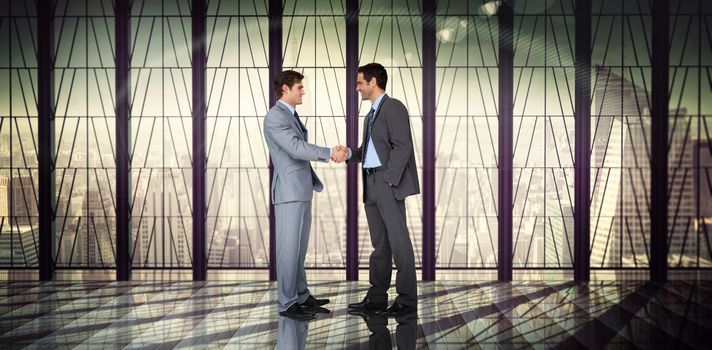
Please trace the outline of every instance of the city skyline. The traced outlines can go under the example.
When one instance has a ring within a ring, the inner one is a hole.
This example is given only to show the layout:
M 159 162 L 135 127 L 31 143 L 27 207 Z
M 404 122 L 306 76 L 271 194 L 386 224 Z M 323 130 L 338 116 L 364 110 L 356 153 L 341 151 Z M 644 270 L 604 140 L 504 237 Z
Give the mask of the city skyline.
M 436 266 L 446 268 L 497 267 L 497 94 L 497 36 L 490 31 L 498 20 L 482 8 L 438 9 L 436 73 Z M 191 40 L 181 32 L 190 30 L 189 12 L 179 6 L 160 9 L 150 5 L 131 19 L 133 43 L 131 78 L 131 247 L 134 266 L 191 266 L 192 210 Z M 219 11 L 238 11 L 228 7 L 208 13 L 206 194 L 209 267 L 268 267 L 269 255 L 268 154 L 262 138 L 261 121 L 268 107 L 267 9 L 259 6 L 248 16 L 222 16 Z M 515 197 L 513 205 L 515 266 L 572 267 L 570 240 L 573 229 L 573 46 L 566 36 L 573 34 L 573 8 L 523 7 L 514 27 L 518 30 L 514 60 Z M 72 7 L 66 17 L 58 14 L 55 74 L 55 196 L 56 258 L 59 266 L 114 266 L 115 159 L 113 35 L 106 17 L 97 10 Z M 647 266 L 648 224 L 645 217 L 650 180 L 646 167 L 649 162 L 650 76 L 648 11 L 623 15 L 596 9 L 592 56 L 591 183 L 591 262 L 599 267 Z M 703 163 L 711 100 L 703 83 L 707 52 L 693 40 L 685 47 L 679 29 L 673 29 L 670 74 L 670 162 L 670 190 L 680 196 L 671 198 L 670 265 L 708 263 L 706 182 L 709 163 Z M 12 39 L 1 42 L 0 95 L 6 103 L 0 103 L 0 180 L 19 186 L 3 195 L 4 217 L 37 232 L 37 152 L 35 23 L 25 17 L 7 16 L 0 33 Z M 285 14 L 283 66 L 305 72 L 306 102 L 297 107 L 315 143 L 328 146 L 345 143 L 346 127 L 345 26 L 343 9 L 303 11 L 290 1 Z M 404 101 L 409 110 L 418 166 L 422 164 L 422 80 L 420 8 L 400 7 L 397 15 L 382 16 L 392 10 L 370 4 L 374 12 L 361 16 L 359 59 L 384 61 L 392 77 L 386 92 Z M 337 164 L 313 164 L 328 190 L 315 196 L 315 214 L 307 266 L 345 268 L 346 247 L 346 170 Z M 408 221 L 417 264 L 421 266 L 422 204 L 419 197 L 408 200 Z M 358 261 L 366 267 L 370 248 L 363 209 L 359 206 Z M 681 53 L 683 49 L 702 52 L 697 60 Z M 700 31 L 703 23 L 695 18 L 686 24 Z M 359 101 L 358 110 L 367 110 L 369 102 Z M 21 234 L 11 226 L 11 236 Z
M 104 229 L 89 229 L 90 225 L 97 226 L 90 220 L 95 218 L 110 219 L 114 216 L 111 210 L 114 193 L 100 195 L 102 187 L 105 191 L 109 188 L 110 178 L 100 177 L 97 182 L 91 185 L 96 190 L 90 190 L 84 185 L 76 186 L 70 201 L 68 196 L 59 196 L 58 201 L 58 212 L 60 213 L 67 209 L 67 215 L 57 217 L 58 223 L 66 225 L 63 221 L 64 217 L 71 218 L 65 231 L 70 234 L 61 245 L 60 260 L 64 257 L 72 255 L 71 249 L 75 249 L 78 255 L 72 258 L 72 262 L 77 261 L 93 265 L 99 263 L 103 266 L 112 266 L 113 225 L 102 225 Z M 133 220 L 132 238 L 136 240 L 138 229 L 137 224 L 141 221 L 141 244 L 137 243 L 139 248 L 134 252 L 135 256 L 140 258 L 136 266 L 163 266 L 164 264 L 182 266 L 189 266 L 190 258 L 185 254 L 191 249 L 192 243 L 189 239 L 183 239 L 187 233 L 180 222 L 181 214 L 177 209 L 171 209 L 171 203 L 176 206 L 175 193 L 170 189 L 163 195 L 154 191 L 149 192 L 154 198 L 144 204 L 146 209 L 141 211 L 135 206 L 134 211 L 136 219 Z M 268 258 L 267 250 L 264 244 L 264 236 L 267 228 L 265 224 L 266 216 L 256 216 L 257 212 L 247 215 L 262 221 L 262 225 L 258 225 L 257 221 L 241 223 L 237 226 L 228 224 L 226 218 L 235 216 L 240 217 L 239 212 L 235 212 L 237 207 L 249 207 L 250 199 L 239 205 L 235 202 L 243 202 L 246 198 L 238 199 L 235 192 L 231 192 L 226 195 L 228 200 L 223 203 L 215 196 L 209 208 L 219 207 L 220 211 L 209 214 L 208 225 L 213 232 L 209 237 L 210 241 L 225 242 L 230 241 L 229 245 L 225 243 L 225 248 L 216 245 L 217 250 L 211 250 L 211 265 L 218 263 L 214 255 L 220 253 L 219 266 L 223 266 L 226 260 L 223 249 L 231 250 L 227 257 L 227 265 L 240 262 L 241 257 L 246 254 L 251 257 L 252 264 L 256 267 L 266 267 Z M 610 231 L 612 229 L 618 230 L 617 226 L 610 226 L 614 223 L 607 224 L 622 209 L 617 209 L 618 205 L 625 198 L 630 198 L 630 195 L 626 195 L 618 188 L 623 188 L 622 183 L 614 183 L 609 182 L 608 187 L 610 192 L 604 197 L 612 199 L 607 202 L 603 202 L 606 214 L 600 216 L 608 218 L 602 222 L 592 222 L 592 243 L 594 248 L 600 247 L 592 251 L 592 262 L 605 265 L 606 260 L 624 259 L 636 266 L 636 260 L 641 260 L 641 266 L 646 266 L 644 255 L 640 255 L 645 249 L 643 236 L 646 231 L 637 231 L 627 232 L 633 239 L 630 244 L 624 243 L 624 250 L 628 252 L 622 256 L 613 249 L 618 239 L 624 238 L 624 231 Z M 622 111 L 626 114 L 632 114 L 637 107 L 624 104 L 619 107 L 615 105 L 607 105 L 608 110 L 602 110 L 603 120 L 614 122 L 608 126 L 601 127 L 605 130 L 599 134 L 600 140 L 592 140 L 594 145 L 613 144 L 609 147 L 595 147 L 592 156 L 592 162 L 596 164 L 603 164 L 601 159 L 608 157 L 621 159 L 626 158 L 617 150 L 624 140 L 632 137 L 625 134 L 610 134 L 609 131 L 624 130 L 619 118 L 606 118 L 605 115 L 613 115 L 615 110 Z M 336 261 L 336 266 L 342 265 L 344 252 L 343 243 L 331 247 L 326 242 L 331 241 L 330 237 L 320 237 L 315 234 L 310 245 L 310 253 L 307 260 L 307 266 L 317 266 L 325 261 L 332 262 Z M 4 193 L 5 200 L 0 205 L 0 213 L 4 218 L 17 217 L 25 217 L 29 218 L 37 216 L 36 205 L 27 207 L 33 210 L 28 214 L 23 201 L 15 201 L 14 211 L 16 215 L 10 215 L 9 208 L 9 194 L 6 189 L 10 182 L 8 176 L 0 176 L 0 193 Z M 324 205 L 331 208 L 334 203 L 344 203 L 343 186 L 340 191 L 329 189 L 324 193 L 316 195 L 315 209 Z M 14 177 L 15 188 L 13 192 L 15 199 L 21 196 L 29 198 L 30 194 L 33 199 L 36 195 L 30 176 L 20 177 L 21 182 Z M 481 260 L 493 263 L 496 250 L 492 251 L 490 255 L 469 254 L 464 250 L 457 249 L 455 261 L 466 261 L 470 259 Z M 694 138 L 689 138 L 686 145 L 680 144 L 683 140 L 682 136 L 673 136 L 672 141 L 671 156 L 675 155 L 676 151 L 684 147 L 691 149 L 698 149 L 702 143 Z M 673 234 L 671 245 L 671 263 L 675 260 L 683 260 L 678 256 L 686 254 L 678 254 L 674 249 L 697 251 L 697 247 L 685 247 L 676 239 L 683 239 L 680 235 Z M 367 228 L 363 219 L 360 228 L 361 264 L 367 264 Z M 340 167 L 335 165 L 322 165 L 315 168 L 323 178 L 339 177 Z M 551 232 L 551 236 L 545 236 L 547 240 L 552 238 L 557 239 L 567 236 L 562 231 L 568 231 L 571 235 L 572 223 L 554 225 L 556 230 Z M 101 155 L 94 152 L 85 154 L 79 149 L 72 156 L 88 163 L 92 162 L 98 162 Z M 614 92 L 618 90 L 615 86 L 623 85 L 622 90 L 627 91 L 636 90 L 631 83 L 614 74 L 612 80 L 619 83 L 612 82 Z M 685 201 L 682 205 L 682 212 L 694 211 L 695 204 L 691 200 L 691 194 L 684 194 Z M 693 152 L 688 151 L 683 158 L 683 168 L 694 168 L 693 157 Z M 333 222 L 338 211 L 326 216 L 316 214 L 317 224 L 322 224 L 326 222 Z M 158 243 L 158 236 L 163 236 L 161 243 L 166 243 L 170 247 L 167 254 L 169 258 L 159 257 L 158 250 L 165 250 L 164 245 Z M 263 181 L 256 187 L 262 201 L 266 192 L 267 181 Z M 152 259 L 147 258 L 149 252 L 141 250 L 147 245 L 150 239 L 152 242 L 154 255 Z M 243 240 L 254 240 L 258 241 L 261 236 L 262 241 L 256 252 L 252 244 L 242 244 Z M 329 257 L 320 261 L 316 253 L 319 248 L 329 251 Z M 597 208 L 603 199 L 597 197 L 594 192 L 592 204 L 593 213 L 597 212 Z M 542 254 L 541 243 L 534 243 L 533 248 L 529 247 L 528 251 L 537 254 Z M 237 183 L 235 176 L 227 178 L 227 174 L 230 169 L 222 169 L 225 173 L 220 179 L 233 183 Z M 605 238 L 609 233 L 614 240 L 608 239 L 607 243 L 595 241 L 599 232 Z M 0 148 L 0 158 L 9 159 L 9 147 Z M 239 140 L 227 139 L 226 148 L 233 149 Z M 537 208 L 530 207 L 524 215 L 536 217 Z M 441 243 L 448 247 L 459 247 L 466 243 L 461 239 L 458 244 L 454 243 Z M 174 222 L 170 218 L 167 224 L 160 220 L 157 224 L 155 220 L 160 217 L 173 218 L 179 219 Z M 605 93 L 601 89 L 594 98 L 594 102 L 604 98 Z M 76 230 L 79 234 L 77 241 L 87 243 L 75 245 L 73 232 Z M 179 196 L 187 196 L 186 192 L 182 186 L 177 186 Z M 332 230 L 343 232 L 345 223 L 341 220 L 340 228 L 332 226 Z M 679 118 L 688 114 L 684 109 L 675 113 Z M 419 206 L 415 204 L 411 214 L 419 215 Z M 606 167 L 621 167 L 621 163 L 607 163 Z M 172 242 L 165 238 L 166 231 L 176 239 Z M 631 91 L 625 101 L 636 101 L 632 98 L 635 93 Z M 316 126 L 316 118 L 311 118 L 306 124 Z M 141 181 L 135 173 L 136 185 L 141 184 L 146 185 L 145 181 Z M 160 156 L 151 153 L 154 162 L 160 162 Z M 86 217 L 91 221 L 85 221 L 78 227 L 80 217 Z M 412 239 L 416 244 L 420 242 L 420 236 L 413 235 Z M 143 197 L 137 190 L 137 202 L 143 202 Z M 162 172 L 167 176 L 173 173 L 173 169 L 167 169 Z M 532 182 L 542 184 L 541 178 L 535 176 Z M 689 187 L 682 193 L 693 193 L 695 189 Z M 446 155 L 441 161 L 445 164 L 451 163 Z M 702 259 L 702 265 L 710 264 L 710 259 Z M 84 169 L 89 176 L 93 175 L 93 169 Z M 560 150 L 566 150 L 563 142 L 559 142 Z M 553 211 L 558 204 L 548 202 Z M 252 171 L 248 168 L 241 170 L 237 169 L 240 173 Z M 258 175 L 257 179 L 265 180 L 265 174 Z M 152 226 L 151 232 L 147 232 L 146 223 Z M 563 266 L 571 263 L 570 255 L 565 262 Z M 673 186 L 681 187 L 681 182 L 673 182 Z M 558 241 L 557 246 L 563 248 L 563 241 Z M 236 249 L 239 244 L 241 254 L 237 254 Z M 643 140 L 630 139 L 635 143 L 639 143 Z M 249 157 L 249 153 L 239 155 L 245 158 Z M 686 129 L 678 128 L 677 135 Z M 168 205 L 168 209 L 162 208 L 161 203 Z M 160 200 L 154 199 L 157 195 L 165 199 Z M 26 220 L 21 226 L 30 226 Z M 248 178 L 255 179 L 246 174 L 242 179 Z M 255 186 L 250 184 L 248 188 L 255 190 Z M 530 237 L 536 242 L 540 242 L 538 238 Z M 213 170 L 220 172 L 221 168 L 217 167 Z M 526 244 L 531 244 L 529 240 L 523 240 Z M 13 158 L 20 158 L 17 152 Z M 186 206 L 188 202 L 184 200 L 182 205 Z M 173 196 L 171 201 L 164 198 Z M 451 157 L 457 160 L 456 153 Z M 610 142 L 604 142 L 607 136 Z M 623 149 L 630 149 L 625 152 L 632 152 L 629 147 Z M 73 169 L 78 173 L 82 169 Z M 227 235 L 228 228 L 232 236 Z M 556 261 L 548 257 L 547 261 Z M 564 141 L 562 134 L 559 141 Z M 66 208 L 67 204 L 71 204 L 70 208 Z M 689 263 L 689 258 L 683 258 Z M 190 219 L 189 217 L 181 217 L 184 219 Z M 412 224 L 418 220 L 411 220 Z M 535 257 L 532 261 L 539 261 Z M 263 204 L 266 209 L 266 200 Z M 453 136 L 443 135 L 447 138 Z M 163 231 L 162 235 L 156 234 Z M 258 171 L 259 167 L 253 169 Z M 90 236 L 96 234 L 95 238 Z M 693 147 L 689 145 L 699 145 Z M 188 183 L 190 174 L 188 173 Z M 101 253 L 97 254 L 98 249 Z

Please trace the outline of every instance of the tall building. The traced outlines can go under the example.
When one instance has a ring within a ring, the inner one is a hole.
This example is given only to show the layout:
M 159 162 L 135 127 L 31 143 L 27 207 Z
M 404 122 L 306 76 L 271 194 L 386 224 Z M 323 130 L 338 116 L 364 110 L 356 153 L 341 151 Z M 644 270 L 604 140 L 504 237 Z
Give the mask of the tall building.
M 698 251 L 699 262 L 693 265 L 708 268 L 712 267 L 712 243 L 709 238 L 712 233 L 712 152 L 709 139 L 701 139 L 695 141 L 693 149 L 693 161 L 697 166 L 693 168 L 694 172 L 693 190 L 692 192 L 695 196 L 695 201 L 699 210 L 694 220 L 693 231 L 694 240 L 696 244 L 697 251 L 691 254 L 696 254 Z
M 649 201 L 650 181 L 650 112 L 646 102 L 649 94 L 621 76 L 600 67 L 598 73 L 606 83 L 597 84 L 595 89 L 592 128 L 593 145 L 591 183 L 595 188 L 591 200 L 591 267 L 647 267 L 650 241 Z M 671 267 L 696 266 L 699 246 L 707 235 L 695 233 L 694 224 L 704 224 L 704 219 L 697 220 L 695 214 L 698 204 L 702 212 L 705 205 L 702 199 L 697 203 L 697 192 L 701 195 L 710 192 L 699 188 L 694 179 L 701 166 L 704 173 L 704 158 L 707 141 L 697 140 L 687 125 L 689 118 L 685 107 L 668 112 L 671 117 L 668 174 L 668 190 L 671 194 L 668 205 L 668 262 Z M 700 264 L 709 260 L 701 259 Z M 705 180 L 704 174 L 699 178 Z
M 0 142 L 0 163 L 4 167 L 9 167 L 10 161 L 10 143 L 8 142 Z M 0 138 L 5 139 L 9 139 L 10 137 L 8 132 L 4 132 L 4 130 L 3 130 L 1 131 L 0 132 Z
M 695 233 L 695 225 L 697 203 L 694 183 L 695 167 L 695 149 L 698 142 L 693 139 L 693 134 L 688 127 L 688 122 L 694 122 L 696 118 L 687 115 L 686 109 L 682 108 L 677 111 L 670 111 L 670 131 L 671 135 L 668 162 L 668 187 L 671 191 L 668 206 L 668 237 L 669 241 L 668 264 L 672 267 L 687 267 L 696 265 L 698 240 Z
M 547 267 L 556 267 L 569 268 L 573 266 L 574 222 L 574 217 L 569 214 L 572 213 L 572 207 L 568 204 L 561 203 L 561 208 L 558 201 L 553 201 L 549 200 L 546 204 L 547 210 L 547 215 L 544 229 L 546 246 L 545 257 Z
M 598 80 L 595 85 L 591 127 L 592 148 L 591 165 L 591 185 L 593 190 L 591 200 L 591 267 L 644 267 L 648 266 L 647 249 L 649 242 L 649 221 L 645 198 L 649 189 L 649 157 L 646 153 L 649 141 L 649 114 L 647 106 L 647 95 L 645 91 L 620 75 L 603 67 L 596 67 Z
M 11 178 L 7 176 L 0 176 L 0 217 L 6 217 L 6 223 L 11 221 L 20 225 L 29 225 L 33 222 L 32 218 L 39 215 L 32 177 L 15 177 Z
M 86 263 L 92 266 L 111 266 L 115 265 L 114 257 L 115 253 L 114 249 L 115 245 L 115 225 L 110 212 L 111 205 L 110 200 L 102 198 L 101 194 L 96 191 L 89 191 L 87 194 L 87 210 L 85 218 L 86 222 L 86 226 L 85 234 L 88 235 L 87 240 L 87 244 Z
M 236 255 L 235 251 L 236 247 L 236 236 L 231 233 L 229 238 L 226 231 L 219 230 L 215 230 L 210 234 L 208 236 L 208 240 L 206 243 L 206 248 L 208 251 L 208 267 L 229 266 L 231 263 L 235 263 L 232 260 Z M 238 230 L 233 231 L 237 232 Z
M 160 229 L 156 222 L 156 216 L 160 215 L 160 211 L 156 211 L 159 204 L 156 197 L 160 198 L 160 194 L 153 191 L 149 191 L 143 195 L 149 198 L 140 197 L 136 199 L 140 208 L 134 209 L 134 213 L 143 213 L 143 218 L 135 214 L 131 219 L 132 243 L 134 241 L 132 265 L 136 267 L 153 266 L 160 264 L 159 254 L 162 250 L 163 246 L 158 245 L 159 239 L 161 238 Z
M 186 218 L 182 216 L 176 215 L 165 219 L 168 226 L 168 231 L 171 235 L 170 240 L 170 244 L 173 248 L 169 250 L 169 257 L 170 265 L 176 267 L 190 267 L 192 258 L 190 248 L 192 244 L 191 236 L 187 235 L 187 230 L 186 226 L 192 227 L 190 218 Z M 172 206 L 169 203 L 169 208 Z
M 695 179 L 700 179 L 700 182 L 693 182 L 694 189 L 694 193 L 699 194 L 699 213 L 700 217 L 706 220 L 712 219 L 712 191 L 710 186 L 712 186 L 712 150 L 710 147 L 710 140 L 697 140 L 693 149 L 694 155 L 694 162 L 699 166 L 695 168 Z
M 38 267 L 37 247 L 35 243 L 38 238 L 35 236 L 39 233 L 29 225 L 16 226 L 12 226 L 5 224 L 0 229 L 0 267 Z
M 10 211 L 9 206 L 10 208 L 10 192 L 9 188 L 10 184 L 10 179 L 6 176 L 0 176 L 0 218 L 4 219 L 6 223 L 9 222 Z
M 190 267 L 190 256 L 191 237 L 187 233 L 185 226 L 191 227 L 191 219 L 185 217 L 190 208 L 178 209 L 175 192 L 172 187 L 166 186 L 166 192 L 161 192 L 158 186 L 156 191 L 149 191 L 145 194 L 148 198 L 141 196 L 136 199 L 138 205 L 144 205 L 143 209 L 134 210 L 132 220 L 132 238 L 136 245 L 134 255 L 133 265 L 143 267 Z M 179 189 L 178 193 L 186 193 Z M 155 180 L 160 182 L 160 177 Z
M 256 242 L 257 238 L 258 232 L 249 229 L 244 231 L 240 230 L 231 230 L 231 235 L 235 235 L 236 253 L 235 260 L 239 266 L 251 266 L 260 265 L 264 266 L 268 264 L 267 259 L 264 257 L 260 258 L 259 253 L 261 252 L 260 245 Z

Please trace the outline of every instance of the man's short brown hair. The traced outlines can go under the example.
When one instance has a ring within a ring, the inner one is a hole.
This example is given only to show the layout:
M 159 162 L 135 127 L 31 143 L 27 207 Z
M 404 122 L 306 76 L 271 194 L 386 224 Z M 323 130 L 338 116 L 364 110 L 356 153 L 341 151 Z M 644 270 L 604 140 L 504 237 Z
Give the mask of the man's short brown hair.
M 301 73 L 291 70 L 285 70 L 276 75 L 273 81 L 273 87 L 277 98 L 281 98 L 282 94 L 282 86 L 286 84 L 290 89 L 297 83 L 301 82 L 305 78 Z
M 371 79 L 375 77 L 377 86 L 383 90 L 387 89 L 386 88 L 388 78 L 386 70 L 381 64 L 377 63 L 370 63 L 365 65 L 358 68 L 357 73 L 362 73 L 366 82 L 370 82 Z

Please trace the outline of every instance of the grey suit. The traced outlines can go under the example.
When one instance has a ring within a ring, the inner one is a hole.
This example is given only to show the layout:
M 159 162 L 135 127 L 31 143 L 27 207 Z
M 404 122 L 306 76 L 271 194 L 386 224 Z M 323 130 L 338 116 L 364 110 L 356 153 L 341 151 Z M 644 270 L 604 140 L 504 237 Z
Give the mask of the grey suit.
M 398 271 L 396 277 L 397 302 L 410 306 L 416 306 L 417 300 L 415 266 L 413 249 L 406 223 L 405 198 L 420 192 L 408 112 L 405 106 L 399 101 L 384 95 L 375 114 L 371 133 L 371 137 L 382 168 L 371 174 L 363 173 L 363 198 L 372 244 L 374 248 L 369 261 L 369 280 L 372 285 L 368 293 L 369 300 L 378 303 L 387 303 L 387 291 L 390 285 L 393 260 Z M 357 149 L 351 149 L 351 157 L 348 162 L 362 162 L 364 155 L 363 151 L 367 148 L 366 139 L 368 120 L 364 120 L 363 144 Z
M 308 132 L 302 123 L 282 103 L 278 102 L 268 112 L 264 121 L 264 137 L 269 149 L 274 168 L 271 195 L 275 210 L 276 238 L 276 267 L 278 282 L 280 311 L 284 311 L 296 302 L 303 303 L 310 296 L 303 267 L 308 244 L 311 221 L 311 202 L 314 191 L 319 192 L 323 191 L 323 185 L 315 173 L 309 162 L 314 161 L 328 162 L 330 155 L 330 149 L 308 143 Z

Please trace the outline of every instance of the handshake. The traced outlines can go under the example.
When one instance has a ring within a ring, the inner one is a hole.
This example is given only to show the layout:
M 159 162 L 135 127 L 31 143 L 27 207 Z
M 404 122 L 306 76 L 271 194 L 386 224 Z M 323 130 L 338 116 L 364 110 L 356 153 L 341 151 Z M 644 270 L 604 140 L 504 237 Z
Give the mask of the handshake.
M 337 163 L 341 163 L 345 161 L 347 158 L 349 154 L 349 150 L 346 146 L 338 145 L 331 148 L 331 160 Z

